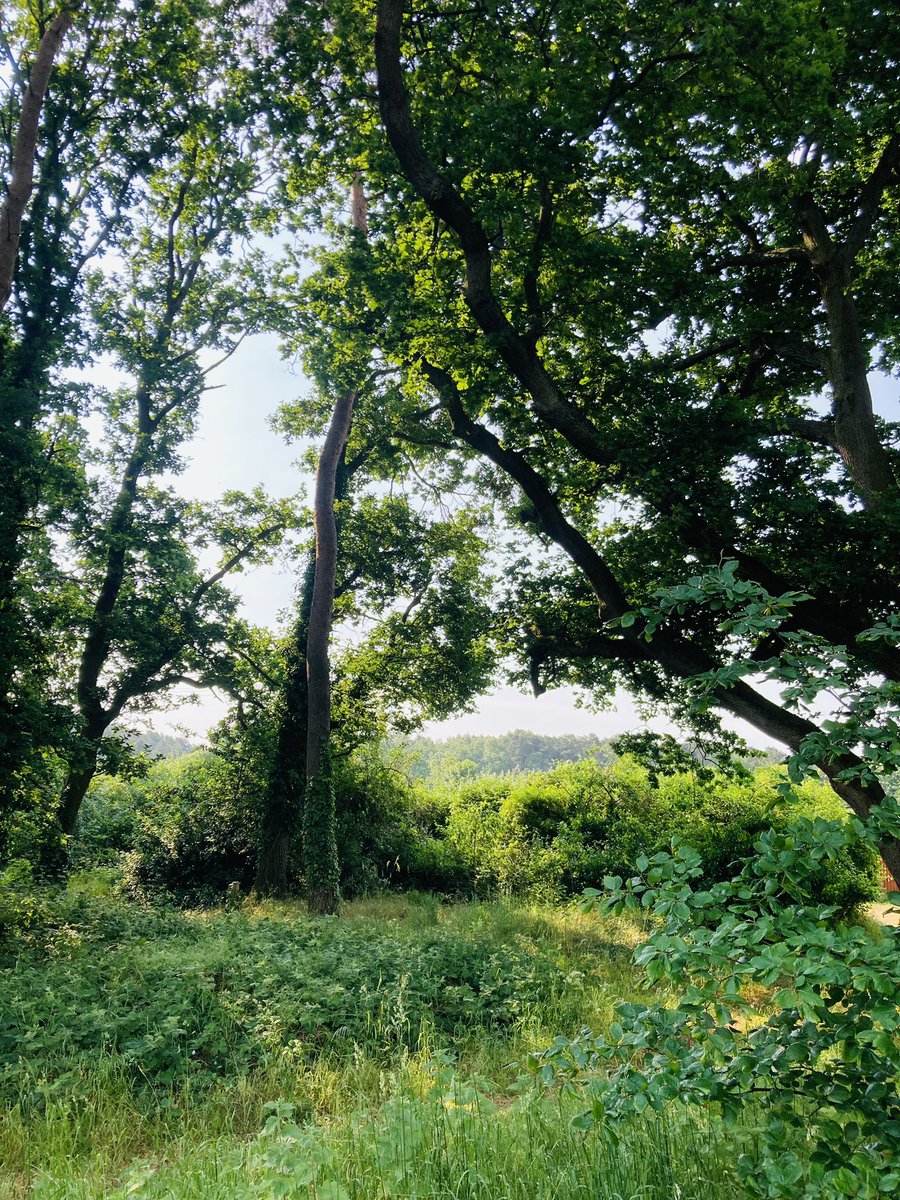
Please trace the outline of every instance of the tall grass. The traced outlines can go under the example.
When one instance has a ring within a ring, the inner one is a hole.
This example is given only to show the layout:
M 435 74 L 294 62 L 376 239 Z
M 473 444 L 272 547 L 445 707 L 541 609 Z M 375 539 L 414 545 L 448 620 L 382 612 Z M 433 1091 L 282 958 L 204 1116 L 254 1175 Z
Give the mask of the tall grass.
M 340 921 L 311 921 L 297 905 L 263 905 L 239 913 L 145 914 L 100 900 L 65 908 L 0 973 L 0 1045 L 8 1048 L 0 1061 L 0 1197 L 52 1200 L 274 1200 L 278 1197 L 342 1200 L 412 1197 L 463 1200 L 729 1200 L 734 1194 L 727 1166 L 748 1134 L 673 1113 L 646 1119 L 620 1132 L 581 1133 L 570 1123 L 582 1104 L 578 1096 L 542 1090 L 525 1069 L 529 1053 L 582 1026 L 603 1027 L 617 1002 L 646 994 L 629 956 L 639 930 L 572 910 L 489 904 L 449 906 L 416 896 L 376 898 L 350 905 Z

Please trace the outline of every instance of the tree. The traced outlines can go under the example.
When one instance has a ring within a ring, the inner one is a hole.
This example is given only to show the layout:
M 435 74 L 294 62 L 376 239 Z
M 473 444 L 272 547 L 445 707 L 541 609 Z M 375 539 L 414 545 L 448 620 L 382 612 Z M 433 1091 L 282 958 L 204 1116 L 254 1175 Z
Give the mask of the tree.
M 0 313 L 6 307 L 12 292 L 12 284 L 21 234 L 22 219 L 33 189 L 35 160 L 40 114 L 55 58 L 72 23 L 73 12 L 65 11 L 56 15 L 43 29 L 29 76 L 24 91 L 12 153 L 10 180 L 0 214 Z
M 332 244 L 316 251 L 319 270 L 299 283 L 301 264 L 288 255 L 278 269 L 273 307 L 287 348 L 301 354 L 315 390 L 282 414 L 282 423 L 291 436 L 327 436 L 317 463 L 314 545 L 310 549 L 300 589 L 297 615 L 291 635 L 263 820 L 255 891 L 280 896 L 293 889 L 288 863 L 300 824 L 308 894 L 313 911 L 332 910 L 336 906 L 338 870 L 334 837 L 334 799 L 327 777 L 332 756 L 346 756 L 363 737 L 380 738 L 388 728 L 410 728 L 430 716 L 443 716 L 468 704 L 491 673 L 494 657 L 483 635 L 486 618 L 477 518 L 463 512 L 430 520 L 410 504 L 409 496 L 381 495 L 385 486 L 406 491 L 407 453 L 418 454 L 413 470 L 427 491 L 428 459 L 441 457 L 433 446 L 417 447 L 406 429 L 396 430 L 384 416 L 403 404 L 392 377 L 378 362 L 374 341 L 391 301 L 370 286 L 378 274 L 370 268 L 365 199 L 357 174 L 350 184 L 352 224 L 336 220 Z M 366 635 L 341 654 L 336 674 L 327 662 L 332 620 L 335 615 Z M 336 738 L 331 731 L 332 675 L 337 709 Z M 306 170 L 303 158 L 288 173 Z M 343 208 L 347 192 L 337 187 Z
M 339 555 L 335 593 L 335 618 L 339 644 L 332 656 L 332 700 L 331 755 L 333 766 L 366 745 L 376 745 L 386 737 L 415 730 L 425 720 L 440 720 L 464 710 L 488 685 L 495 669 L 495 651 L 486 632 L 490 625 L 489 582 L 483 572 L 484 543 L 474 515 L 465 512 L 441 521 L 416 510 L 406 497 L 361 495 L 340 505 Z M 249 679 L 236 689 L 244 699 L 215 735 L 218 750 L 249 773 L 247 794 L 262 792 L 255 892 L 267 896 L 286 896 L 297 890 L 297 863 L 305 859 L 304 812 L 306 684 L 303 621 L 310 595 L 311 553 L 299 591 L 298 613 L 292 628 L 277 644 L 238 652 L 248 665 Z M 257 695 L 248 684 L 264 681 Z
M 253 193 L 261 178 L 260 141 L 240 25 L 228 23 L 241 6 L 216 5 L 190 27 L 191 77 L 183 82 L 168 140 L 142 167 L 140 194 L 115 226 L 117 257 L 107 256 L 103 271 L 88 275 L 85 348 L 78 365 L 87 371 L 106 354 L 129 381 L 112 391 L 81 384 L 76 390 L 75 422 L 93 409 L 105 417 L 106 443 L 101 450 L 83 437 L 76 453 L 82 464 L 79 493 L 66 514 L 51 512 L 46 487 L 38 488 L 30 506 L 51 527 L 36 596 L 47 593 L 47 577 L 58 573 L 58 611 L 41 615 L 48 628 L 61 627 L 68 654 L 57 653 L 53 709 L 64 725 L 49 739 L 66 765 L 58 811 L 59 829 L 71 835 L 83 796 L 96 769 L 108 727 L 126 712 L 159 700 L 175 683 L 229 683 L 228 643 L 235 628 L 235 602 L 221 582 L 247 562 L 270 556 L 293 519 L 290 504 L 271 505 L 259 490 L 251 496 L 229 494 L 217 508 L 186 503 L 154 479 L 180 468 L 179 450 L 191 432 L 208 377 L 253 326 L 254 254 L 234 256 L 234 239 L 248 236 L 260 205 Z M 223 557 L 213 570 L 201 570 L 197 557 L 218 544 Z M 17 583 L 22 614 L 31 617 L 20 570 Z M 227 79 L 227 96 L 218 88 Z
M 122 245 L 148 199 L 151 178 L 168 161 L 191 123 L 191 103 L 211 81 L 210 68 L 218 58 L 216 81 L 226 77 L 233 86 L 236 46 L 244 40 L 242 0 L 212 0 L 207 4 L 171 3 L 158 10 L 144 4 L 128 10 L 110 0 L 86 6 L 69 29 L 38 112 L 32 102 L 25 141 L 16 136 L 20 122 L 19 92 L 50 44 L 41 37 L 59 24 L 43 6 L 14 4 L 1 42 L 6 61 L 0 158 L 12 184 L 7 200 L 23 210 L 11 295 L 0 330 L 0 451 L 5 465 L 0 484 L 0 831 L 22 797 L 21 777 L 47 747 L 65 736 L 45 704 L 55 650 L 46 612 L 34 613 L 44 602 L 30 563 L 47 560 L 52 548 L 41 542 L 40 523 L 71 521 L 84 491 L 86 448 L 78 423 L 86 402 L 84 389 L 73 384 L 69 372 L 83 367 L 90 354 L 88 339 L 95 330 L 85 311 L 84 281 L 102 254 Z M 33 146 L 34 171 L 28 208 L 23 207 L 28 144 Z
M 757 676 L 790 649 L 790 632 L 819 638 L 819 662 L 846 651 L 855 671 L 897 680 L 897 650 L 887 636 L 868 636 L 895 606 L 898 501 L 891 433 L 873 417 L 864 375 L 873 343 L 891 365 L 896 298 L 884 285 L 896 267 L 896 242 L 885 235 L 896 208 L 896 97 L 891 81 L 897 36 L 886 16 L 839 2 L 813 11 L 788 0 L 774 8 L 629 4 L 625 12 L 602 5 L 422 5 L 405 23 L 398 0 L 381 0 L 374 43 L 378 107 L 388 146 L 359 113 L 372 113 L 372 28 L 353 4 L 332 12 L 326 30 L 298 3 L 308 25 L 285 39 L 285 62 L 303 64 L 319 83 L 314 112 L 338 145 L 352 138 L 372 184 L 373 261 L 396 296 L 380 345 L 418 402 L 420 437 L 453 438 L 491 466 L 485 476 L 511 522 L 545 547 L 538 561 L 522 555 L 512 570 L 507 611 L 518 627 L 513 642 L 536 692 L 568 680 L 601 697 L 619 681 L 709 725 L 711 706 L 743 718 L 797 753 L 819 746 L 819 765 L 858 815 L 865 816 L 885 793 L 851 737 L 823 742 L 812 710 L 771 700 L 742 667 L 756 659 Z M 739 587 L 761 588 L 760 601 L 790 612 L 788 629 L 720 628 L 715 607 L 674 602 L 663 622 L 650 619 L 661 595 L 727 560 Z M 827 388 L 832 412 L 822 417 L 807 397 Z M 900 871 L 900 851 L 890 840 L 883 847 L 894 871 Z M 714 680 L 699 702 L 691 681 L 702 675 Z

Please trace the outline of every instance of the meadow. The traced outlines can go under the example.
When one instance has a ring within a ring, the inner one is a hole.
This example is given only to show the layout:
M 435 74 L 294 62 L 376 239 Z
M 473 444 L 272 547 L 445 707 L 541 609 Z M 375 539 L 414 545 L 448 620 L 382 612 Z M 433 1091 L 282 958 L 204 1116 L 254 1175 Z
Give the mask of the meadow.
M 714 1200 L 735 1194 L 730 1170 L 739 1151 L 753 1151 L 751 1122 L 727 1128 L 713 1115 L 676 1109 L 638 1118 L 616 1129 L 579 1129 L 583 1095 L 546 1077 L 536 1053 L 559 1037 L 607 1026 L 619 1001 L 647 999 L 647 984 L 631 955 L 642 934 L 638 922 L 583 913 L 576 907 L 503 902 L 449 904 L 427 894 L 386 895 L 348 903 L 341 917 L 310 919 L 299 904 L 243 904 L 232 911 L 139 907 L 108 894 L 96 875 L 74 876 L 65 892 L 30 892 L 10 921 L 0 976 L 0 1196 L 49 1200 L 269 1200 L 278 1197 L 361 1200 L 365 1197 L 530 1198 L 628 1200 Z

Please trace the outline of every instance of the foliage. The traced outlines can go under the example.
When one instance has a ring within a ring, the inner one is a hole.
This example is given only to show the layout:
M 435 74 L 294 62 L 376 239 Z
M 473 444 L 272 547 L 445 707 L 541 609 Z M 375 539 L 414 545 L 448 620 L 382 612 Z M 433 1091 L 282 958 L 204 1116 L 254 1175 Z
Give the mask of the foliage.
M 779 800 L 779 786 L 785 782 L 785 773 L 770 769 L 736 778 L 706 771 L 660 776 L 654 782 L 646 769 L 627 757 L 604 769 L 591 761 L 560 767 L 550 773 L 489 779 L 465 785 L 447 796 L 446 838 L 470 869 L 477 887 L 506 894 L 570 894 L 601 885 L 604 875 L 630 875 L 639 859 L 665 849 L 675 837 L 682 838 L 698 850 L 705 885 L 729 878 L 734 863 L 750 854 L 757 837 L 771 826 L 786 835 L 800 818 L 845 819 L 841 803 L 822 783 L 807 781 L 791 805 Z M 846 912 L 881 893 L 878 855 L 869 847 L 854 840 L 841 849 L 816 876 L 816 897 Z
M 394 760 L 384 758 L 373 746 L 363 746 L 350 756 L 335 763 L 335 785 L 338 797 L 337 816 L 337 841 L 341 870 L 341 891 L 345 896 L 354 897 L 381 890 L 386 883 L 399 884 L 405 888 L 428 890 L 432 887 L 422 876 L 410 870 L 408 862 L 409 846 L 418 845 L 420 824 L 417 812 L 417 797 L 403 771 Z M 438 891 L 454 889 L 433 888 Z
M 761 1132 L 761 1160 L 741 1159 L 743 1184 L 749 1195 L 764 1197 L 874 1197 L 893 1194 L 900 1179 L 900 1109 L 897 1097 L 900 1017 L 896 930 L 834 925 L 835 908 L 821 905 L 816 895 L 822 871 L 854 842 L 881 836 L 858 822 L 803 818 L 788 832 L 764 832 L 739 874 L 732 879 L 704 887 L 699 855 L 687 846 L 639 860 L 637 876 L 607 878 L 608 897 L 592 896 L 606 912 L 642 909 L 660 921 L 636 956 L 652 982 L 665 982 L 679 990 L 679 1002 L 673 1009 L 657 1003 L 621 1006 L 607 1036 L 584 1035 L 573 1043 L 561 1038 L 546 1060 L 577 1074 L 600 1067 L 604 1077 L 591 1080 L 592 1108 L 583 1125 L 662 1107 L 675 1098 L 691 1104 L 715 1104 L 732 1120 L 753 1097 L 765 1114 Z M 766 1013 L 758 1017 L 749 999 L 751 986 L 767 988 Z M 808 1159 L 797 1151 L 801 1134 L 810 1150 Z
M 155 763 L 140 777 L 128 780 L 98 775 L 86 795 L 68 857 L 73 870 L 107 866 L 123 868 L 125 889 L 136 896 L 169 895 L 183 903 L 220 902 L 229 883 L 237 880 L 246 893 L 252 883 L 259 843 L 255 816 L 262 808 L 266 780 L 251 764 L 234 756 L 234 747 L 223 747 L 224 753 L 197 750 Z M 337 797 L 336 832 L 342 894 L 350 898 L 375 891 L 390 881 L 407 889 L 429 888 L 450 893 L 470 890 L 471 872 L 451 846 L 427 835 L 435 832 L 426 801 L 415 793 L 401 768 L 371 747 L 362 747 L 353 754 L 334 760 L 334 785 Z M 293 880 L 303 877 L 302 836 L 294 840 L 288 865 Z
M 127 781 L 106 774 L 96 777 L 80 808 L 78 822 L 69 850 L 69 864 L 73 870 L 99 866 L 116 866 L 123 852 L 134 850 L 139 837 L 144 834 L 138 816 L 141 801 L 160 777 L 158 771 L 151 780 Z
M 173 909 L 148 909 L 82 894 L 43 894 L 37 915 L 22 924 L 16 942 L 5 946 L 0 988 L 6 1020 L 0 1033 L 0 1089 L 5 1099 L 38 1106 L 72 1090 L 98 1055 L 115 1057 L 134 1089 L 162 1099 L 172 1087 L 208 1088 L 218 1080 L 254 1069 L 283 1055 L 295 1063 L 314 1063 L 322 1054 L 352 1058 L 356 1047 L 386 1063 L 400 1050 L 431 1046 L 461 1047 L 473 1036 L 509 1035 L 526 1016 L 553 1012 L 571 1022 L 583 1000 L 577 988 L 566 997 L 567 972 L 553 943 L 553 926 L 510 915 L 517 938 L 503 938 L 502 916 L 475 909 L 447 922 L 438 920 L 438 905 L 408 903 L 398 912 L 405 920 L 369 918 L 338 922 L 292 914 L 259 919 L 251 912 L 188 916 Z M 605 934 L 590 926 L 586 945 L 573 956 L 584 969 Z M 13 891 L 21 887 L 22 879 L 6 882 Z
M 237 879 L 245 891 L 251 886 L 254 855 L 254 828 L 247 812 L 253 800 L 237 791 L 223 762 L 207 751 L 195 751 L 176 759 L 155 764 L 138 786 L 129 790 L 135 806 L 133 817 L 135 832 L 124 857 L 124 888 L 139 898 L 159 893 L 184 900 L 204 898 L 212 903 L 223 899 L 227 885 Z M 100 789 L 101 804 L 110 791 L 109 782 L 102 781 Z
M 605 875 L 633 873 L 638 857 L 662 851 L 675 836 L 689 841 L 700 854 L 705 884 L 729 878 L 733 863 L 750 853 L 757 837 L 769 826 L 787 834 L 801 818 L 842 820 L 843 806 L 822 783 L 808 779 L 786 803 L 778 791 L 787 783 L 783 769 L 768 768 L 737 777 L 702 771 L 658 776 L 626 756 L 609 768 L 588 760 L 543 773 L 513 774 L 427 791 L 406 779 L 403 758 L 387 758 L 369 748 L 334 761 L 341 891 L 350 898 L 390 885 L 454 895 L 560 896 L 599 886 Z M 168 894 L 186 902 L 220 901 L 228 884 L 237 879 L 246 892 L 252 882 L 257 848 L 256 829 L 246 816 L 260 810 L 264 784 L 230 758 L 200 751 L 153 765 L 144 777 L 127 782 L 101 777 L 88 793 L 70 856 L 75 868 L 124 864 L 126 888 L 135 895 Z M 816 876 L 816 897 L 844 912 L 881 894 L 878 855 L 857 840 L 842 848 Z M 290 871 L 297 880 L 304 874 L 299 838 L 291 851 Z
M 574 1028 L 589 1015 L 602 1024 L 614 996 L 639 996 L 638 971 L 626 961 L 636 930 L 620 921 L 558 910 L 501 906 L 440 906 L 416 897 L 347 905 L 342 919 L 312 922 L 295 907 L 191 915 L 48 893 L 42 937 L 19 950 L 18 969 L 0 972 L 0 997 L 32 1051 L 28 1067 L 7 1035 L 0 1036 L 15 1065 L 0 1076 L 4 1095 L 17 1100 L 0 1115 L 0 1190 L 38 1189 L 52 1200 L 144 1197 L 148 1200 L 270 1200 L 313 1185 L 319 1195 L 407 1195 L 412 1191 L 445 1191 L 474 1200 L 499 1196 L 567 1200 L 637 1194 L 661 1200 L 678 1190 L 688 1200 L 717 1200 L 734 1192 L 729 1164 L 753 1134 L 671 1114 L 635 1121 L 616 1144 L 572 1127 L 580 1097 L 542 1094 L 527 1078 L 521 1066 L 529 1047 L 548 1041 L 552 1028 Z M 205 1026 L 182 1005 L 185 992 L 200 1006 Z M 424 1035 L 414 1050 L 417 1022 Z
M 284 84 L 273 120 L 284 137 L 301 129 L 316 138 L 317 156 L 294 155 L 287 182 L 308 220 L 342 211 L 344 180 L 358 170 L 372 196 L 365 263 L 335 248 L 309 286 L 316 303 L 299 339 L 312 370 L 376 360 L 374 411 L 387 436 L 416 448 L 415 470 L 445 495 L 465 470 L 494 503 L 504 587 L 495 622 L 517 679 L 539 691 L 573 683 L 601 706 L 621 683 L 711 734 L 724 710 L 814 759 L 858 813 L 883 799 L 880 779 L 844 775 L 856 750 L 838 746 L 795 692 L 775 701 L 759 686 L 760 665 L 795 654 L 794 634 L 828 667 L 836 646 L 852 676 L 897 679 L 897 648 L 869 637 L 895 608 L 898 503 L 896 429 L 874 417 L 867 371 L 875 355 L 895 366 L 896 297 L 885 285 L 896 271 L 897 164 L 896 31 L 885 13 L 835 0 L 816 9 L 793 0 L 762 8 L 636 1 L 625 6 L 516 3 L 465 10 L 433 0 L 409 14 L 397 0 L 380 0 L 374 39 L 371 7 L 349 0 L 326 15 L 305 0 L 290 0 L 274 31 L 272 67 Z M 723 629 L 709 607 L 677 603 L 661 629 L 654 618 L 661 595 L 716 565 L 743 588 L 763 588 L 783 621 Z M 714 681 L 699 706 L 691 682 L 700 674 Z M 878 731 L 860 710 L 857 730 Z

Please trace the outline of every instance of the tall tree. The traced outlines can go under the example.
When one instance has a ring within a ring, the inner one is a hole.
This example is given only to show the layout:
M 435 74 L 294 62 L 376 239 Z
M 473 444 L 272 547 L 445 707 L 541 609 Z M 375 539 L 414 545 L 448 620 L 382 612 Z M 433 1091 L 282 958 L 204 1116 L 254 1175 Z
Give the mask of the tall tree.
M 304 856 L 308 904 L 311 912 L 319 914 L 336 914 L 340 903 L 340 870 L 337 852 L 330 737 L 332 713 L 329 650 L 337 578 L 338 532 L 335 505 L 339 472 L 350 431 L 358 388 L 349 386 L 336 399 L 317 467 L 314 499 L 315 561 L 306 630 L 307 706 L 305 767 L 306 775 L 303 811 Z M 358 176 L 351 186 L 351 216 L 354 235 L 363 239 L 368 235 L 365 194 Z
M 24 147 L 34 133 L 34 177 L 22 221 L 11 294 L 0 333 L 0 449 L 5 467 L 0 482 L 0 831 L 5 827 L 5 814 L 18 803 L 19 777 L 43 721 L 42 694 L 53 646 L 29 615 L 26 552 L 45 502 L 56 508 L 66 500 L 60 484 L 60 446 L 73 446 L 72 438 L 57 439 L 57 432 L 77 413 L 77 396 L 65 372 L 84 365 L 90 324 L 83 307 L 85 279 L 100 256 L 126 236 L 148 194 L 149 180 L 184 136 L 190 105 L 184 102 L 210 83 L 210 30 L 215 29 L 222 79 L 232 70 L 223 60 L 245 37 L 242 27 L 243 0 L 214 0 L 198 5 L 178 1 L 157 9 L 142 4 L 127 10 L 112 0 L 102 0 L 81 10 L 56 57 L 53 79 L 37 112 L 31 111 L 29 138 L 19 139 L 19 97 L 50 13 L 42 6 L 14 3 L 1 35 L 6 62 L 0 154 L 5 171 L 23 183 Z
M 420 438 L 445 439 L 448 423 L 458 443 L 490 465 L 485 477 L 511 520 L 545 549 L 510 572 L 509 612 L 519 628 L 518 649 L 536 692 L 569 680 L 602 697 L 618 680 L 699 719 L 692 679 L 714 679 L 704 699 L 818 762 L 851 807 L 864 816 L 884 795 L 854 721 L 824 734 L 796 691 L 782 704 L 767 697 L 751 673 L 794 653 L 793 636 L 819 638 L 821 665 L 846 655 L 851 672 L 897 678 L 898 660 L 889 621 L 896 609 L 897 459 L 889 431 L 873 416 L 864 373 L 876 342 L 886 363 L 896 362 L 895 239 L 887 235 L 897 207 L 895 29 L 886 14 L 839 1 L 813 9 L 790 0 L 774 6 L 662 5 L 491 4 L 465 11 L 438 1 L 418 4 L 406 20 L 400 0 L 380 0 L 373 48 L 383 140 L 359 114 L 371 110 L 372 24 L 360 5 L 342 6 L 323 27 L 303 2 L 289 5 L 296 32 L 283 40 L 285 67 L 313 74 L 313 112 L 336 146 L 354 137 L 374 194 L 372 255 L 395 299 L 380 345 L 420 403 Z M 727 559 L 742 589 L 759 587 L 789 619 L 784 631 L 723 625 L 715 610 L 734 589 L 726 580 L 712 608 L 682 601 L 654 621 L 655 597 Z M 817 391 L 830 402 L 826 417 L 808 399 Z M 884 851 L 900 872 L 900 850 L 891 842 Z
M 426 720 L 441 720 L 466 710 L 493 678 L 497 658 L 490 637 L 490 581 L 485 570 L 486 549 L 478 513 L 465 511 L 438 519 L 406 495 L 377 496 L 357 478 L 355 490 L 339 501 L 339 554 L 335 593 L 335 628 L 341 636 L 338 651 L 332 651 L 332 720 L 330 739 L 332 762 L 344 759 L 364 743 L 375 744 L 391 734 L 410 732 Z M 232 759 L 254 760 L 265 773 L 255 891 L 262 895 L 285 896 L 298 890 L 297 870 L 302 858 L 302 827 L 306 662 L 297 651 L 303 644 L 304 601 L 309 601 L 313 557 L 309 555 L 298 614 L 275 665 L 261 653 L 251 673 L 269 682 L 264 704 L 244 704 L 219 733 L 219 743 Z M 356 428 L 355 440 L 370 433 Z M 341 861 L 342 874 L 354 865 Z

